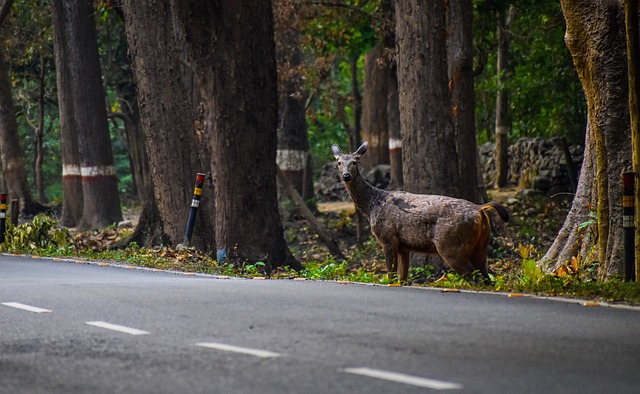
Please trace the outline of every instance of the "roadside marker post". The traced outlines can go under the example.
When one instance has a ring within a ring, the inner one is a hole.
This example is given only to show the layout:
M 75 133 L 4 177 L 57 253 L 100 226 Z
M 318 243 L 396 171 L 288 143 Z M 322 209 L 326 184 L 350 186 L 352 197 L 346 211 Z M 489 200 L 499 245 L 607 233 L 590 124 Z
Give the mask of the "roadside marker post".
M 202 193 L 202 189 L 205 178 L 205 174 L 201 173 L 197 173 L 196 182 L 194 188 L 193 197 L 190 210 L 184 239 L 183 244 L 186 246 L 188 246 L 192 238 L 193 230 L 195 224 L 196 216 L 199 206 Z
M 622 174 L 623 192 L 623 196 L 622 200 L 623 210 L 623 234 L 624 256 L 624 271 L 625 281 L 635 281 L 635 194 L 635 182 L 636 172 L 626 172 Z
M 1 194 L 0 195 L 0 243 L 3 243 L 5 241 L 6 221 L 6 211 L 7 205 L 6 207 L 7 194 L 3 193 Z

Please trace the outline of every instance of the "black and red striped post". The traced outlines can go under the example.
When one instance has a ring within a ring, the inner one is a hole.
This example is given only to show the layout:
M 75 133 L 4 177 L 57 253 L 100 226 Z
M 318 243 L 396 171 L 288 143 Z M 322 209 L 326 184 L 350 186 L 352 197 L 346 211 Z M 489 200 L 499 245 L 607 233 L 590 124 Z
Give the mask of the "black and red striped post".
M 6 223 L 6 211 L 7 207 L 6 203 L 7 199 L 7 195 L 6 193 L 2 193 L 1 195 L 0 193 L 0 243 L 3 243 L 5 239 Z
M 199 206 L 202 193 L 202 189 L 205 178 L 205 174 L 201 173 L 197 173 L 196 182 L 194 188 L 193 197 L 190 210 L 184 239 L 183 244 L 188 246 L 191 240 L 195 223 L 197 211 Z
M 624 256 L 624 271 L 625 281 L 635 281 L 635 195 L 635 182 L 636 172 L 627 172 L 622 174 L 623 192 L 623 234 Z

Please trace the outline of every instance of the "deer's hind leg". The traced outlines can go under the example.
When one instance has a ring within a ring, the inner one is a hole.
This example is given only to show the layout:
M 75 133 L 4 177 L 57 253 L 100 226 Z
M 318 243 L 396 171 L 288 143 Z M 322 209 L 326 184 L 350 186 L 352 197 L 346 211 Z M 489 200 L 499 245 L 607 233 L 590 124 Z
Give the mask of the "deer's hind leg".
M 410 263 L 409 265 L 410 259 L 410 254 L 408 251 L 398 250 L 398 275 L 400 282 L 404 283 L 408 283 L 408 274 Z
M 483 226 L 483 230 L 480 235 L 473 250 L 470 258 L 475 271 L 479 271 L 483 276 L 486 282 L 490 282 L 490 277 L 488 273 L 487 266 L 487 252 L 489 240 L 490 231 L 490 227 L 489 220 L 486 214 L 483 211 L 483 219 L 486 225 Z

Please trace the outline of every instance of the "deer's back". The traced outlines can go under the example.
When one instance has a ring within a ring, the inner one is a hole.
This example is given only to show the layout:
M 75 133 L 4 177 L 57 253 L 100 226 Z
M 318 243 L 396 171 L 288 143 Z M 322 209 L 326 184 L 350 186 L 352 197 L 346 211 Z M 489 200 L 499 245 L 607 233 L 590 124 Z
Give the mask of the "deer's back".
M 396 238 L 399 243 L 400 248 L 425 253 L 435 253 L 448 245 L 464 245 L 468 239 L 475 236 L 477 227 L 481 223 L 480 206 L 465 200 L 436 195 L 421 195 L 402 192 L 392 192 L 387 194 L 385 200 L 370 216 L 371 228 L 376 237 L 382 242 L 393 242 Z

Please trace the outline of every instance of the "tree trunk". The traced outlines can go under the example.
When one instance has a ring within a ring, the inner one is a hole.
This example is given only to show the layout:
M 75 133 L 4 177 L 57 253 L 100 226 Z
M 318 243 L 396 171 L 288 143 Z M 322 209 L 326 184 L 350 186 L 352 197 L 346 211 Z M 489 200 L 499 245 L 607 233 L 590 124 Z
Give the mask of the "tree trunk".
M 200 126 L 194 127 L 194 111 L 193 99 L 188 89 L 193 83 L 184 68 L 188 62 L 184 53 L 184 33 L 181 29 L 170 0 L 153 3 L 130 0 L 124 0 L 123 5 L 126 31 L 136 84 L 142 128 L 145 138 L 151 177 L 151 181 L 146 188 L 152 187 L 156 204 L 149 207 L 149 221 L 138 225 L 139 231 L 147 227 L 152 234 L 158 234 L 153 238 L 162 238 L 166 243 L 174 246 L 183 241 L 195 177 L 198 172 L 210 173 L 209 153 L 199 149 L 206 147 L 205 130 Z M 214 193 L 210 177 L 207 177 L 199 209 L 191 245 L 207 250 L 215 250 L 214 207 Z M 159 221 L 154 220 L 156 207 Z
M 620 199 L 622 192 L 620 174 L 631 166 L 631 144 L 629 118 L 626 53 L 623 12 L 620 3 L 607 1 L 563 0 L 562 5 L 567 27 L 565 40 L 571 53 L 586 96 L 588 112 L 588 129 L 586 137 L 584 161 L 577 192 L 570 212 L 559 234 L 551 248 L 543 258 L 541 264 L 548 272 L 575 257 L 582 261 L 588 258 L 593 258 L 600 263 L 600 274 L 604 277 L 622 273 L 622 210 Z M 588 206 L 596 209 L 598 222 L 596 228 L 580 231 L 578 225 L 589 220 Z M 590 234 L 597 234 L 596 254 L 588 255 L 584 244 L 591 244 Z
M 402 139 L 400 117 L 399 97 L 397 75 L 397 68 L 394 63 L 392 75 L 389 81 L 387 108 L 387 112 L 389 135 L 389 158 L 391 170 L 391 182 L 389 188 L 393 190 L 402 190 L 404 187 L 403 181 L 402 150 Z
M 451 113 L 451 102 L 448 91 L 445 3 L 440 1 L 414 0 L 396 1 L 396 25 L 398 58 L 398 84 L 400 93 L 401 127 L 403 134 L 403 175 L 405 190 L 416 193 L 439 194 L 457 197 L 461 195 L 461 185 L 458 174 L 458 157 L 456 151 L 456 141 Z
M 632 133 L 632 154 L 633 170 L 636 174 L 636 180 L 635 203 L 636 208 L 635 223 L 636 232 L 635 241 L 635 264 L 636 282 L 640 282 L 640 192 L 640 185 L 638 181 L 638 174 L 640 174 L 640 72 L 637 67 L 640 67 L 640 30 L 638 13 L 639 9 L 638 0 L 624 0 L 625 13 L 628 61 L 629 97 L 630 121 L 630 125 Z
M 379 43 L 365 55 L 364 64 L 364 76 L 362 110 L 362 140 L 368 141 L 369 145 L 366 155 L 361 158 L 362 169 L 367 170 L 381 164 L 389 164 L 389 151 L 388 142 L 389 138 L 387 108 L 389 77 L 389 66 L 384 58 L 384 48 L 383 43 Z
M 18 199 L 20 202 L 20 210 L 25 214 L 32 214 L 34 205 L 32 195 L 27 182 L 23 152 L 20 141 L 12 94 L 12 87 L 4 57 L 4 48 L 0 44 L 0 156 L 4 179 L 10 199 Z
M 299 194 L 306 200 L 313 198 L 313 179 L 307 175 L 311 169 L 307 167 L 310 162 L 305 103 L 305 95 L 302 89 L 304 84 L 301 73 L 301 50 L 299 40 L 299 33 L 294 27 L 290 26 L 290 19 L 292 10 L 282 5 L 283 1 L 274 1 L 275 21 L 277 27 L 276 32 L 276 48 L 278 68 L 279 114 L 278 128 L 277 163 L 279 167 L 291 182 Z
M 498 47 L 497 74 L 498 92 L 496 98 L 496 122 L 495 127 L 496 149 L 495 153 L 496 163 L 496 174 L 495 187 L 499 188 L 506 187 L 509 169 L 508 144 L 508 135 L 512 127 L 510 115 L 509 102 L 509 93 L 505 81 L 508 80 L 510 71 L 509 64 L 510 28 L 515 18 L 516 8 L 512 5 L 510 5 L 507 13 L 501 12 L 498 15 Z
M 389 27 L 385 29 L 384 44 L 384 49 L 392 54 L 388 71 L 387 104 L 387 127 L 389 135 L 388 147 L 389 151 L 389 159 L 391 178 L 389 188 L 392 190 L 401 190 L 404 188 L 402 174 L 402 139 L 400 119 L 399 94 L 398 89 L 397 66 L 395 46 L 396 45 L 395 24 L 395 0 L 382 0 L 382 6 L 385 22 Z
M 71 121 L 71 134 L 77 140 L 82 188 L 82 217 L 77 225 L 81 229 L 94 229 L 103 228 L 122 220 L 120 205 L 107 119 L 104 90 L 101 77 L 94 17 L 93 2 L 85 0 L 74 4 L 59 2 L 52 2 L 55 39 L 55 49 L 56 55 L 64 58 L 67 63 L 65 67 L 69 77 L 60 81 L 58 93 L 60 102 L 71 101 L 71 107 L 64 106 L 63 110 L 73 110 L 72 114 L 66 114 L 66 119 Z M 77 177 L 77 168 L 73 168 L 75 175 Z
M 62 164 L 62 187 L 63 195 L 61 225 L 68 227 L 75 227 L 81 221 L 83 204 L 82 181 L 80 169 L 80 159 L 75 131 L 74 116 L 76 112 L 72 94 L 62 94 L 66 87 L 71 85 L 74 78 L 73 64 L 68 50 L 62 50 L 65 45 L 65 37 L 66 21 L 52 17 L 58 100 L 60 124 L 60 144 Z M 52 10 L 55 14 L 57 8 L 52 6 Z M 58 1 L 57 7 L 62 5 Z
M 192 59 L 205 105 L 208 121 L 212 126 L 211 146 L 213 175 L 216 181 L 215 199 L 216 203 L 216 237 L 218 250 L 234 262 L 265 262 L 272 266 L 289 266 L 295 269 L 302 268 L 287 248 L 278 211 L 276 184 L 276 162 L 278 106 L 277 76 L 271 0 L 253 1 L 250 8 L 235 0 L 224 0 L 214 4 L 196 1 L 182 3 L 181 17 L 186 30 L 187 41 L 191 46 Z
M 44 55 L 40 54 L 40 71 L 38 79 L 39 88 L 38 99 L 38 119 L 35 136 L 35 154 L 34 167 L 35 181 L 38 198 L 38 202 L 41 204 L 46 204 L 47 200 L 45 190 L 44 180 L 42 170 L 44 157 L 43 144 L 43 140 L 45 117 L 45 60 Z
M 476 203 L 484 202 L 478 186 L 478 152 L 475 129 L 475 99 L 473 69 L 473 34 L 472 30 L 473 14 L 473 7 L 472 0 L 461 0 L 450 2 L 447 8 L 447 22 L 448 30 L 447 50 L 449 85 L 451 100 L 451 110 L 455 134 L 457 152 L 460 159 L 458 172 L 460 177 L 461 187 L 461 197 Z

